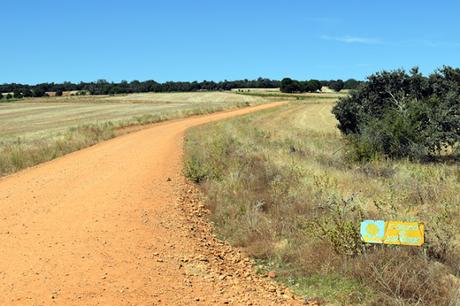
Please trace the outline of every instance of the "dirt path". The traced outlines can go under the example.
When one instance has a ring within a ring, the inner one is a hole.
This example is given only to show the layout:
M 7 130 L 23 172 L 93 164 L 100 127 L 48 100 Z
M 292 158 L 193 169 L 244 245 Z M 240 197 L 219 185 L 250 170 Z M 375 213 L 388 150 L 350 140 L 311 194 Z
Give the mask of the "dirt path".
M 293 303 L 287 291 L 273 286 L 269 280 L 259 278 L 251 271 L 249 262 L 236 251 L 213 237 L 209 232 L 210 226 L 202 220 L 203 210 L 191 189 L 183 196 L 182 191 L 187 187 L 181 174 L 183 134 L 187 128 L 200 124 L 275 106 L 270 104 L 228 112 L 168 122 L 110 140 L 5 178 L 0 180 L 0 304 L 41 305 L 158 305 L 221 304 L 225 303 L 258 305 L 284 302 Z

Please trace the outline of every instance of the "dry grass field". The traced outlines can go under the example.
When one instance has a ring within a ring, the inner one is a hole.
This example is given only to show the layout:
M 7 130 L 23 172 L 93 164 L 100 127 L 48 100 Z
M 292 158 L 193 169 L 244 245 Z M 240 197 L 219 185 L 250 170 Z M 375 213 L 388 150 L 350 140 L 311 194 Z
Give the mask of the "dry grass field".
M 232 108 L 244 103 L 258 103 L 266 101 L 263 97 L 242 96 L 227 92 L 193 92 L 191 93 L 153 93 L 110 96 L 77 96 L 42 98 L 27 99 L 21 102 L 7 103 L 0 103 L 0 141 L 4 141 L 10 138 L 24 137 L 28 138 L 44 136 L 49 137 L 50 133 L 63 131 L 72 126 L 99 123 L 109 121 L 118 122 L 148 115 L 179 116 L 183 113 L 218 108 Z
M 232 91 L 237 92 L 280 92 L 280 88 L 233 88 Z
M 349 91 L 347 90 L 342 90 L 338 93 L 331 90 L 326 87 L 323 87 L 321 92 L 312 93 L 308 92 L 302 93 L 284 93 L 277 89 L 249 89 L 233 90 L 233 92 L 244 96 L 259 97 L 275 99 L 279 99 L 306 100 L 312 102 L 318 99 L 324 99 L 334 101 L 339 97 L 348 95 Z
M 344 139 L 336 128 L 337 123 L 330 111 L 334 103 L 320 99 L 313 103 L 294 101 L 284 107 L 195 128 L 188 133 L 185 146 L 186 154 L 185 170 L 188 176 L 199 183 L 219 235 L 258 259 L 260 263 L 259 270 L 263 273 L 275 271 L 278 279 L 303 296 L 313 297 L 332 305 L 457 305 L 460 300 L 460 281 L 457 277 L 460 263 L 459 233 L 460 225 L 460 170 L 457 164 L 426 164 L 407 161 L 377 160 L 365 163 L 358 163 L 348 158 Z M 359 224 L 363 219 L 380 219 L 424 222 L 426 227 L 426 242 L 422 248 L 366 245 L 360 241 Z
M 0 103 L 0 176 L 34 165 L 113 137 L 121 133 L 123 128 L 157 122 L 169 119 L 186 117 L 192 115 L 209 113 L 221 110 L 236 108 L 262 103 L 269 100 L 261 97 L 244 96 L 229 92 L 195 92 L 191 93 L 153 93 L 110 96 L 69 96 L 25 99 L 18 102 Z

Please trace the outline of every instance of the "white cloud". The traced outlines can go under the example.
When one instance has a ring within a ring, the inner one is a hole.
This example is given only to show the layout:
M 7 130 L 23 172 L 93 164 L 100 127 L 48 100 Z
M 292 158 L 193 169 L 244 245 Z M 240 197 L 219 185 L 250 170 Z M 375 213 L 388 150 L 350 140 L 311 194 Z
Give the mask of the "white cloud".
M 340 42 L 350 44 L 368 44 L 372 45 L 379 44 L 383 44 L 383 42 L 378 39 L 374 38 L 370 38 L 353 36 L 345 35 L 347 36 L 339 36 L 341 37 L 323 35 L 322 37 L 321 35 L 321 39 Z

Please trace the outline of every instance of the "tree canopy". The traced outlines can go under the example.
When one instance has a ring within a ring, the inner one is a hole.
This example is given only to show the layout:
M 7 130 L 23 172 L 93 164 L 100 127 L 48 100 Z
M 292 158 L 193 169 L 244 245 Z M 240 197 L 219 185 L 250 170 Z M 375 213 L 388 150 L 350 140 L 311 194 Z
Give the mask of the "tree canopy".
M 339 92 L 344 88 L 344 84 L 343 80 L 339 80 L 341 79 L 329 82 L 329 88 L 337 92 Z
M 344 86 L 343 89 L 349 89 L 353 90 L 358 88 L 361 85 L 362 81 L 360 81 L 353 79 L 349 79 L 344 82 Z
M 384 71 L 368 76 L 368 82 L 362 84 L 357 91 L 352 91 L 349 96 L 341 98 L 332 111 L 335 115 L 339 122 L 339 128 L 344 134 L 348 135 L 358 159 L 369 159 L 377 155 L 382 155 L 398 158 L 406 157 L 417 159 L 437 156 L 442 152 L 447 152 L 457 149 L 460 141 L 460 70 L 449 67 L 444 67 L 425 77 L 419 72 L 418 68 L 413 68 L 408 74 L 405 70 Z
M 280 88 L 280 92 L 289 93 L 315 92 L 320 91 L 322 86 L 320 81 L 316 80 L 301 81 L 293 80 L 289 78 L 284 78 L 281 82 Z

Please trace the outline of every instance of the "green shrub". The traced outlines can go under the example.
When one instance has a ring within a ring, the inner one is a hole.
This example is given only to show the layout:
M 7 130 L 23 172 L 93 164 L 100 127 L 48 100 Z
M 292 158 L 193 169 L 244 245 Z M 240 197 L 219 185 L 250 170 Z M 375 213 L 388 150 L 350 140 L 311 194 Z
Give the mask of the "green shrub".
M 335 196 L 330 196 L 327 202 L 322 206 L 317 216 L 309 221 L 307 227 L 312 234 L 320 239 L 330 243 L 333 249 L 338 255 L 355 256 L 361 254 L 363 250 L 363 245 L 358 225 L 363 218 L 363 210 L 357 205 L 352 197 L 348 199 L 339 199 Z
M 197 183 L 203 182 L 209 175 L 209 171 L 208 170 L 198 158 L 194 156 L 190 156 L 192 157 L 187 158 L 184 165 L 184 175 L 194 182 Z
M 388 72 L 384 71 L 370 76 L 367 82 L 349 96 L 340 99 L 333 111 L 339 122 L 339 129 L 351 139 L 352 151 L 357 159 L 369 159 L 376 155 L 383 155 L 395 158 L 402 158 L 407 157 L 418 160 L 438 156 L 456 147 L 460 140 L 460 69 L 445 67 L 431 74 L 428 78 L 421 75 L 415 67 L 409 74 L 402 70 Z

